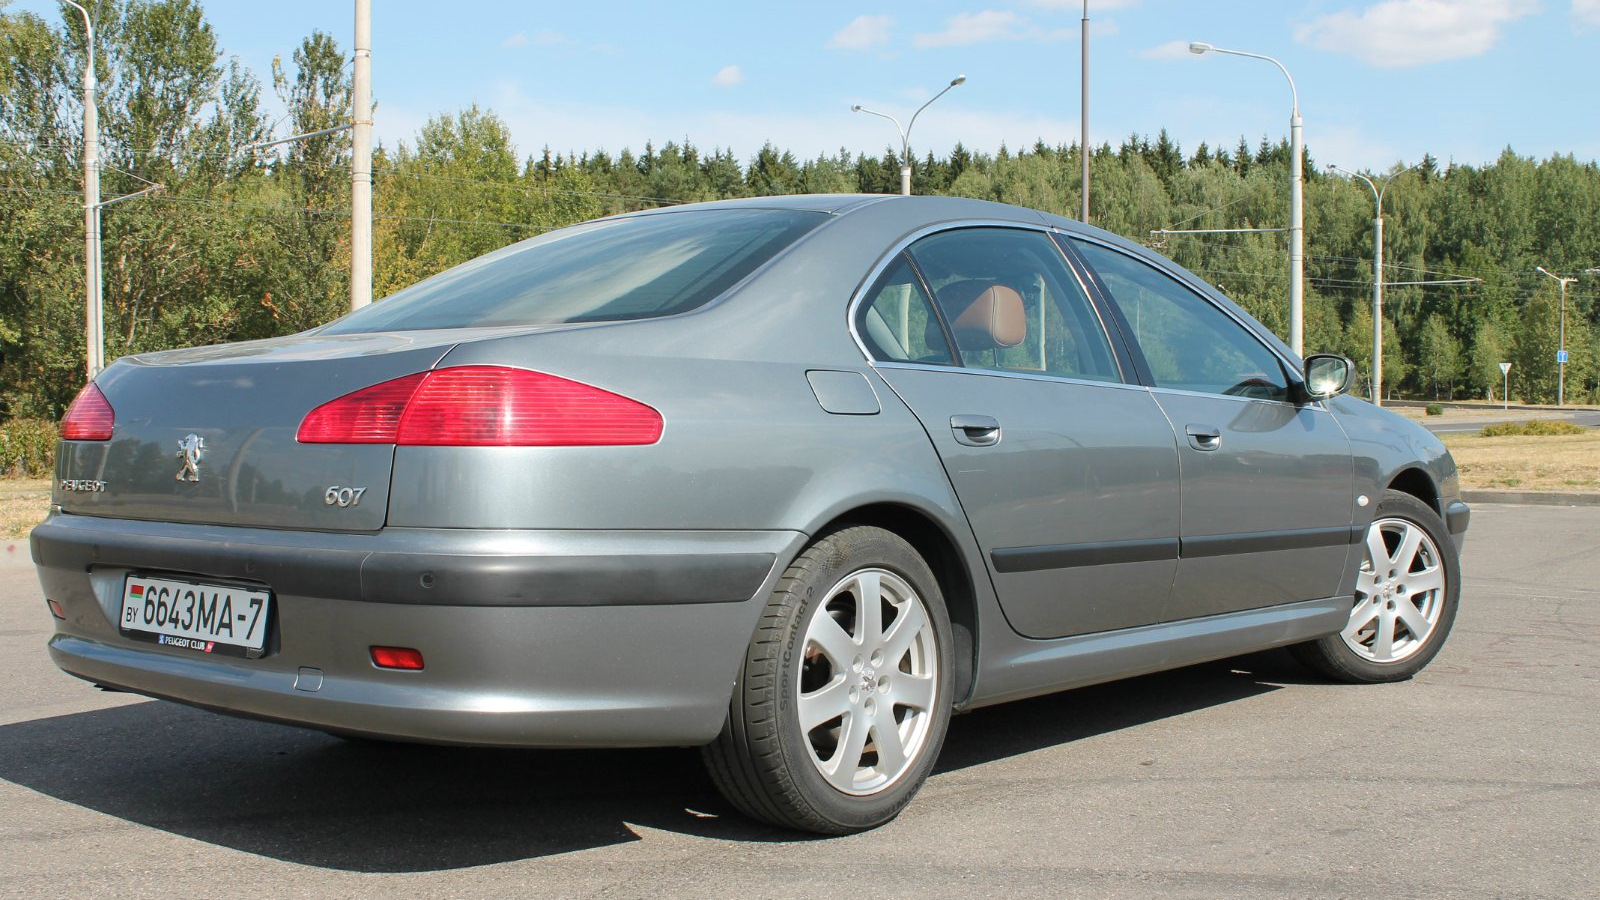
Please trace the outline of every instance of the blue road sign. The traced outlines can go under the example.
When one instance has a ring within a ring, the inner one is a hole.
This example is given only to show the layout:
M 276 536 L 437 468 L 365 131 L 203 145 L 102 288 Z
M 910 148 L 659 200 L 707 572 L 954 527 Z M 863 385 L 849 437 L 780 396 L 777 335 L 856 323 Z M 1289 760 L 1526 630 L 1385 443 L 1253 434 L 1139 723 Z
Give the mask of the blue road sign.
M 1563 364 L 1568 361 L 1568 351 L 1564 350 L 1558 350 L 1556 357 L 1556 362 Z

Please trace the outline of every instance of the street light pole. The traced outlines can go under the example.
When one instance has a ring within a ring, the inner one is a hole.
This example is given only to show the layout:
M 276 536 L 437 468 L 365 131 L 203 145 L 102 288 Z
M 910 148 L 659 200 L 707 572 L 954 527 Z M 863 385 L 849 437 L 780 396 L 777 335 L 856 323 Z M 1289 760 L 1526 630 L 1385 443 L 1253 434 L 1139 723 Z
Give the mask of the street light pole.
M 1213 52 L 1267 61 L 1277 66 L 1289 82 L 1293 103 L 1290 122 L 1290 177 L 1291 181 L 1290 210 L 1290 325 L 1289 344 L 1296 355 L 1303 355 L 1303 285 L 1304 263 L 1303 194 L 1303 124 L 1298 103 L 1298 93 L 1294 80 L 1285 66 L 1273 57 L 1243 51 L 1219 48 L 1204 42 L 1190 42 L 1189 50 L 1197 55 Z
M 1360 179 L 1368 185 L 1375 197 L 1373 287 L 1372 317 L 1374 330 L 1371 379 L 1371 398 L 1374 405 L 1382 406 L 1383 322 L 1382 314 L 1383 270 L 1383 225 L 1382 200 L 1388 186 L 1396 178 L 1419 167 L 1419 163 L 1385 178 L 1381 187 L 1377 185 L 1368 177 L 1330 164 L 1329 168 Z
M 352 186 L 351 309 L 355 310 L 369 304 L 372 298 L 372 180 L 371 43 L 371 0 L 355 0 L 354 49 L 352 88 Z
M 103 367 L 102 290 L 99 166 L 98 155 L 98 127 L 94 54 L 94 32 L 89 12 L 74 0 L 61 0 L 79 11 L 84 18 L 86 58 L 83 80 L 83 136 L 86 308 L 86 363 L 87 379 L 91 381 Z
M 890 115 L 872 110 L 858 104 L 851 107 L 852 112 L 865 113 L 887 119 L 894 124 L 902 139 L 901 194 L 908 197 L 911 193 L 912 158 L 909 143 L 909 133 L 920 113 L 951 89 L 966 82 L 966 75 L 960 75 L 915 111 L 906 126 L 902 127 L 897 119 Z
M 1081 159 L 1081 202 L 1080 221 L 1088 224 L 1090 216 L 1089 96 L 1089 25 L 1088 0 L 1084 0 L 1082 24 L 1081 123 L 1080 155 Z
M 1557 363 L 1558 369 L 1558 406 L 1564 406 L 1564 370 L 1566 362 L 1566 351 L 1564 339 L 1564 323 L 1565 317 L 1564 298 L 1567 284 L 1577 281 L 1577 277 L 1566 277 L 1558 276 L 1539 265 L 1536 270 L 1558 281 L 1560 285 L 1559 314 L 1558 347 Z

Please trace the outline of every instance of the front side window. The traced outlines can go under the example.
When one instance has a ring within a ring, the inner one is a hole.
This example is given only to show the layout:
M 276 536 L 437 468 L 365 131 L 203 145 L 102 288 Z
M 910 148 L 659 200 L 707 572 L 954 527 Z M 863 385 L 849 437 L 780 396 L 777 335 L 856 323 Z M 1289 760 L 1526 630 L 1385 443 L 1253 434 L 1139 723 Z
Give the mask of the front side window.
M 1280 359 L 1246 328 L 1176 279 L 1128 255 L 1096 244 L 1074 239 L 1074 246 L 1088 261 L 1127 322 L 1150 367 L 1157 387 L 1283 401 L 1289 398 L 1288 382 Z
M 489 326 L 553 324 L 629 320 L 670 315 L 694 309 L 711 301 L 827 219 L 826 213 L 799 211 L 726 209 L 679 212 L 605 220 L 563 229 L 466 262 L 334 322 L 324 332 L 333 334 Z
M 960 365 L 964 367 L 1120 382 L 1120 371 L 1096 311 L 1050 238 L 1041 232 L 1000 228 L 967 228 L 942 232 L 917 241 L 884 272 L 858 314 L 858 329 L 876 359 Z

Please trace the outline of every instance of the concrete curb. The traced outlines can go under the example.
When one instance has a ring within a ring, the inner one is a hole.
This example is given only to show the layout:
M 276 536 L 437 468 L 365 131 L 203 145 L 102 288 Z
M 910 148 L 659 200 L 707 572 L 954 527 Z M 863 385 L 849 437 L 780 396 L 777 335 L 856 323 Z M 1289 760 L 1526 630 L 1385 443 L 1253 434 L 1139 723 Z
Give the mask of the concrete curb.
M 1470 505 L 1479 504 L 1507 504 L 1573 506 L 1600 506 L 1600 493 L 1548 491 L 1485 490 L 1462 490 L 1462 499 Z

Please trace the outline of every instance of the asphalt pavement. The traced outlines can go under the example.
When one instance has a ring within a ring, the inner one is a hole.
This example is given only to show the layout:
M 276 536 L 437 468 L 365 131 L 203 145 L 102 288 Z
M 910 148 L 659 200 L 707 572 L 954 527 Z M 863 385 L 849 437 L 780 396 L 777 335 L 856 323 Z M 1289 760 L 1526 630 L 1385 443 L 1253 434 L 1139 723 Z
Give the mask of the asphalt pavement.
M 1410 683 L 1359 687 L 1328 684 L 1308 674 L 1281 650 L 974 712 L 955 719 L 938 771 L 900 820 L 870 833 L 833 840 L 803 837 L 746 823 L 718 799 L 690 750 L 603 752 L 484 751 L 363 744 L 94 689 L 53 669 L 43 649 L 51 623 L 22 545 L 0 551 L 0 898 L 258 897 L 654 897 L 1337 898 L 1588 898 L 1600 881 L 1600 716 L 1596 716 L 1600 671 L 1600 508 L 1477 506 L 1464 557 L 1465 588 L 1454 636 L 1434 664 Z

